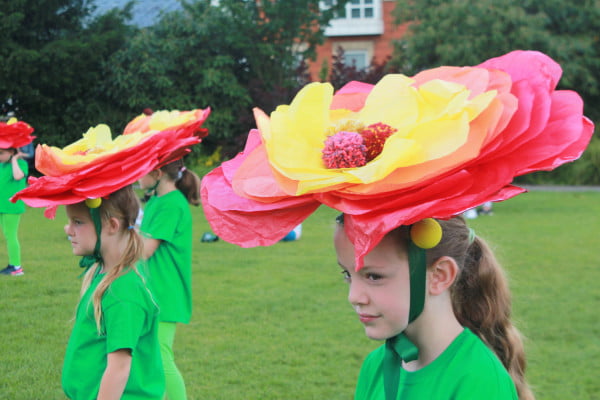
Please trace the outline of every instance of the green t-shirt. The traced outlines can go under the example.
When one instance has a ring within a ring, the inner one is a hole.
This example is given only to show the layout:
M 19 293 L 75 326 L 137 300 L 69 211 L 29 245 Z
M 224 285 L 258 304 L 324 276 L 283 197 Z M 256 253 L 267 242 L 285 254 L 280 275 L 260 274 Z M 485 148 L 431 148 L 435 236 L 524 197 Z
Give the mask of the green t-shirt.
M 153 196 L 148 202 L 145 208 L 141 226 L 142 235 L 162 241 L 153 255 L 147 260 L 149 275 L 149 286 L 156 299 L 160 309 L 159 320 L 166 322 L 174 322 L 189 323 L 191 316 L 192 301 L 191 280 L 192 240 L 192 221 L 189 205 L 183 194 L 178 189 L 161 196 Z
M 132 356 L 130 375 L 122 397 L 123 400 L 162 399 L 165 387 L 163 367 L 158 340 L 158 325 L 157 318 L 158 310 L 149 291 L 138 274 L 131 269 L 112 283 L 103 296 L 101 303 L 103 315 L 102 322 L 102 334 L 98 335 L 91 296 L 105 274 L 97 274 L 81 299 L 77 309 L 75 323 L 68 344 L 63 365 L 62 378 L 63 390 L 70 400 L 96 400 L 102 376 L 107 366 L 107 354 L 120 349 L 130 349 Z
M 420 400 L 517 400 L 518 398 L 514 384 L 508 373 L 500 361 L 490 349 L 466 327 L 463 332 L 456 338 L 440 356 L 431 363 L 419 370 L 412 372 L 400 369 L 399 387 L 396 399 L 409 400 L 413 399 Z M 383 369 L 385 345 L 376 349 L 366 358 L 361 369 L 355 393 L 355 400 L 386 400 L 384 388 Z
M 15 180 L 13 176 L 12 163 L 10 162 L 0 163 L 0 213 L 13 214 L 21 214 L 25 212 L 25 205 L 22 200 L 19 200 L 15 203 L 10 202 L 10 198 L 16 193 L 26 187 L 27 183 L 28 165 L 26 161 L 20 159 L 17 161 L 19 167 L 24 173 L 25 177 L 19 180 Z

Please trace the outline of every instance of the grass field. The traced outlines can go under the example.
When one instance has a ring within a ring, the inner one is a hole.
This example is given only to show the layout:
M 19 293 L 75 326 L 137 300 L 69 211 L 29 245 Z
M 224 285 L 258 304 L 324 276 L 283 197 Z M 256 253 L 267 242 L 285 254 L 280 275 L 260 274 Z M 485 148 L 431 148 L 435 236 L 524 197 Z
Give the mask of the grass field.
M 194 313 L 191 324 L 179 326 L 174 346 L 179 366 L 186 379 L 190 399 L 293 399 L 348 400 L 352 398 L 357 374 L 364 356 L 380 343 L 365 338 L 362 328 L 346 300 L 347 288 L 340 275 L 332 245 L 335 211 L 322 207 L 304 223 L 302 240 L 296 242 L 280 243 L 268 248 L 242 249 L 224 242 L 202 243 L 198 240 L 209 228 L 200 208 L 194 210 Z M 470 223 L 478 234 L 491 242 L 509 274 L 514 298 L 514 319 L 527 338 L 526 347 L 529 360 L 528 377 L 539 399 L 550 400 L 581 399 L 600 400 L 600 192 L 532 192 L 495 205 L 495 216 L 477 218 Z M 60 381 L 62 361 L 78 297 L 80 272 L 62 228 L 66 220 L 62 209 L 54 221 L 44 219 L 40 210 L 29 209 L 23 217 L 20 231 L 25 276 L 0 278 L 0 399 L 21 400 L 46 400 L 63 399 Z M 0 262 L 6 262 L 5 242 L 0 242 Z

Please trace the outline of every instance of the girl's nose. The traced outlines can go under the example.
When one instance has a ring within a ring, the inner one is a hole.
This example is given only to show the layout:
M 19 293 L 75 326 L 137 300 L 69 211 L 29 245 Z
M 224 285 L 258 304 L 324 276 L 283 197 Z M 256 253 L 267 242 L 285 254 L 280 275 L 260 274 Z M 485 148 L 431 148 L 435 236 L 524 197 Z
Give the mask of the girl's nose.
M 64 227 L 64 229 L 65 233 L 69 236 L 71 236 L 70 228 L 70 224 L 66 224 Z
M 366 293 L 360 284 L 354 280 L 350 282 L 349 286 L 348 301 L 354 306 L 367 304 L 368 300 Z

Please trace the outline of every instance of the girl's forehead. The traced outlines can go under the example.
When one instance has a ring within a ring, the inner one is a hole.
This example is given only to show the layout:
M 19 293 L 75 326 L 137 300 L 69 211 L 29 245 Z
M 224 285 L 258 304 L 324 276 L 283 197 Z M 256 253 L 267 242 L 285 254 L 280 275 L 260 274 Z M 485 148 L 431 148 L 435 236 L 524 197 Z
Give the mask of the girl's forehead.
M 70 217 L 75 217 L 73 216 L 82 217 L 90 217 L 90 214 L 88 208 L 82 203 L 77 203 L 79 204 L 75 204 L 67 205 L 65 207 L 67 216 Z

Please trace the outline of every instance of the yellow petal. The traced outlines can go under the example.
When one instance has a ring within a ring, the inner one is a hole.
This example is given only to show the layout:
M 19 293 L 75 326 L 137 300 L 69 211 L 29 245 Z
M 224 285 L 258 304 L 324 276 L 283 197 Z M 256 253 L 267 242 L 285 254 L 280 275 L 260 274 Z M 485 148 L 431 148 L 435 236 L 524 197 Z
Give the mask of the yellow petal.
M 415 80 L 399 74 L 385 76 L 370 92 L 362 109 L 356 112 L 345 110 L 329 110 L 333 95 L 331 85 L 316 83 L 310 84 L 300 91 L 290 105 L 279 106 L 271 115 L 270 119 L 263 113 L 255 113 L 271 166 L 283 177 L 295 182 L 296 195 L 333 190 L 350 190 L 361 185 L 369 185 L 381 180 L 401 169 L 411 169 L 448 156 L 461 149 L 469 138 L 470 123 L 493 102 L 497 93 L 493 91 L 472 93 L 469 88 L 461 83 L 434 79 L 416 84 Z M 341 130 L 360 131 L 358 127 L 382 122 L 396 130 L 387 140 L 381 153 L 373 160 L 363 166 L 341 169 L 327 169 L 321 157 L 326 137 Z
M 419 124 L 409 136 L 423 148 L 424 158 L 418 162 L 428 160 L 437 159 L 453 152 L 465 143 L 468 138 L 469 128 L 469 121 L 467 112 L 463 113 L 454 118 L 432 120 L 423 124 Z M 386 141 L 386 147 L 389 145 Z
M 412 85 L 414 81 L 406 76 L 397 74 L 391 74 L 385 76 L 373 89 L 367 98 L 364 108 L 359 113 L 359 119 L 367 125 L 379 122 L 382 122 L 395 128 L 400 129 L 405 126 L 415 123 L 419 115 L 417 91 Z
M 137 144 L 143 137 L 142 133 L 137 133 L 129 135 L 121 135 L 114 142 L 112 139 L 110 129 L 107 125 L 102 124 L 91 128 L 85 133 L 81 139 L 61 149 L 52 146 L 49 150 L 60 163 L 67 165 L 72 165 L 84 162 L 89 162 L 99 157 L 115 153 L 123 149 Z
M 152 114 L 149 125 L 150 130 L 162 131 L 174 126 L 180 125 L 190 120 L 194 117 L 193 113 L 189 112 L 181 112 L 177 110 L 160 110 L 162 111 L 157 111 Z
M 329 108 L 333 95 L 333 89 L 330 84 L 312 83 L 303 88 L 289 106 L 279 106 L 271 115 L 269 132 L 261 132 L 272 166 L 284 175 L 294 179 L 295 168 L 302 166 L 301 170 L 316 170 L 323 169 L 321 154 L 325 138 L 325 131 L 330 122 Z

